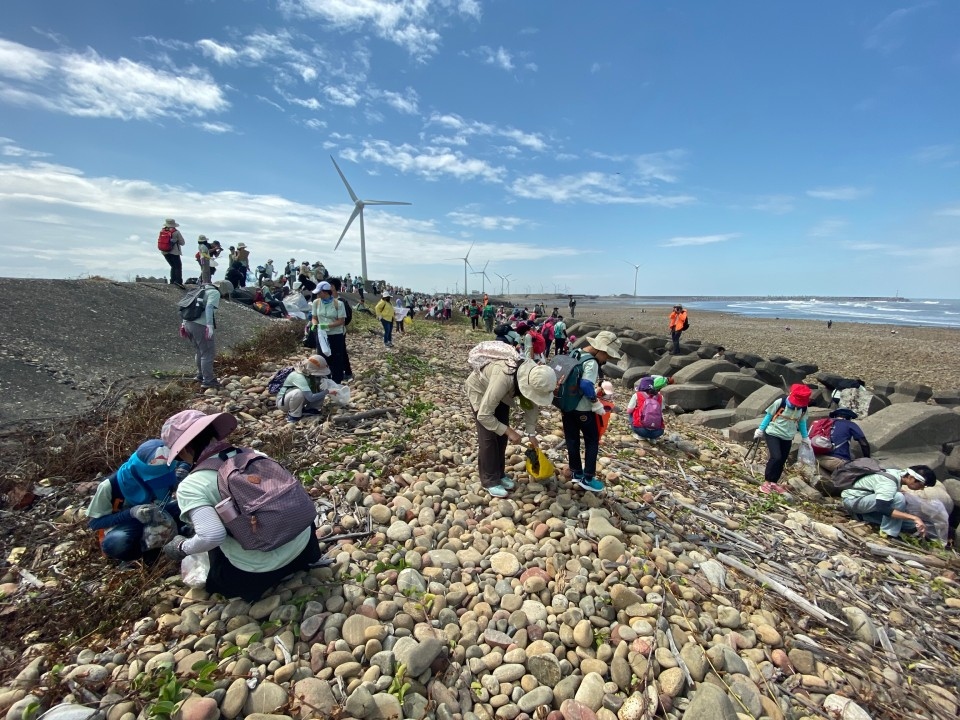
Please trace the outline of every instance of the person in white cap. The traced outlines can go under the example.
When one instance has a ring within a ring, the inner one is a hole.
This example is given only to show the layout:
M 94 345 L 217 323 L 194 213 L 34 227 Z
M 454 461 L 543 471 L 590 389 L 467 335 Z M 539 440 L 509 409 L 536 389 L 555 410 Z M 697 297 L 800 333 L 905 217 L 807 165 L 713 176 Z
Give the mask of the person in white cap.
M 516 399 L 524 415 L 526 436 L 532 447 L 539 447 L 535 434 L 539 408 L 552 404 L 557 377 L 552 368 L 529 361 L 506 359 L 494 360 L 475 370 L 468 377 L 464 388 L 475 415 L 478 443 L 478 467 L 481 485 L 494 497 L 505 497 L 517 484 L 505 471 L 505 458 L 508 441 L 516 444 L 522 442 L 521 434 L 509 426 L 510 411 Z
M 599 452 L 599 431 L 595 415 L 608 412 L 597 396 L 596 387 L 599 381 L 600 366 L 608 360 L 621 358 L 620 341 L 612 331 L 601 331 L 582 348 L 571 353 L 572 357 L 582 359 L 582 378 L 580 382 L 582 397 L 574 410 L 561 413 L 562 423 L 570 470 L 573 474 L 573 482 L 585 490 L 599 492 L 604 489 L 603 483 L 596 478 L 597 459 Z M 580 439 L 582 435 L 584 442 L 584 454 L 581 460 Z
M 389 348 L 393 346 L 392 340 L 393 326 L 395 318 L 395 312 L 394 307 L 391 302 L 392 297 L 390 292 L 384 290 L 380 300 L 375 307 L 375 314 L 382 324 L 384 332 L 384 345 Z
M 178 224 L 173 218 L 167 218 L 158 238 L 158 247 L 170 267 L 170 284 L 183 289 L 182 266 L 182 251 L 185 241 L 178 228 Z
M 332 380 L 338 384 L 343 382 L 347 367 L 345 326 L 346 322 L 346 311 L 342 303 L 334 297 L 333 289 L 329 282 L 324 281 L 317 284 L 315 298 L 312 305 L 312 324 L 326 333 L 331 353 L 328 359 Z

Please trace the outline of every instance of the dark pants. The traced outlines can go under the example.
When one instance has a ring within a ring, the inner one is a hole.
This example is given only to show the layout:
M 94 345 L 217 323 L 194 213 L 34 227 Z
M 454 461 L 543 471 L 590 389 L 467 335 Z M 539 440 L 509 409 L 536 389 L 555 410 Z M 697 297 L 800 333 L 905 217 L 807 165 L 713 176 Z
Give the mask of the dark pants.
M 599 434 L 595 414 L 591 411 L 571 411 L 562 413 L 562 423 L 570 470 L 575 473 L 581 472 L 588 477 L 594 477 L 596 473 L 596 467 L 599 448 Z M 580 445 L 580 438 L 582 434 L 584 441 L 584 458 L 581 464 Z
M 257 573 L 240 570 L 230 563 L 219 547 L 209 550 L 210 568 L 205 587 L 209 593 L 219 593 L 228 598 L 239 596 L 247 602 L 253 602 L 259 599 L 265 591 L 297 571 L 306 570 L 309 565 L 320 558 L 321 554 L 316 534 L 311 532 L 310 539 L 302 552 L 287 565 L 272 571 Z
M 471 316 L 471 323 L 472 329 L 479 329 L 479 317 L 477 316 Z
M 554 340 L 555 344 L 555 355 L 563 354 L 565 347 L 566 342 L 566 338 L 558 338 Z
M 671 330 L 671 336 L 673 344 L 673 350 L 674 354 L 679 354 L 680 350 L 680 340 L 682 332 L 683 331 Z
M 342 383 L 348 364 L 347 353 L 345 339 L 345 334 L 334 334 L 327 336 L 328 341 L 331 351 L 329 356 L 326 356 L 331 373 L 330 378 L 337 383 Z
M 506 434 L 499 435 L 485 428 L 478 420 L 476 424 L 478 439 L 478 466 L 481 485 L 486 488 L 499 484 L 505 473 L 505 454 L 508 441 Z M 501 402 L 494 411 L 494 416 L 497 420 L 505 425 L 509 425 L 509 406 Z
M 764 476 L 765 480 L 772 482 L 778 482 L 783 472 L 792 443 L 792 440 L 786 440 L 766 433 L 764 436 L 768 450 L 769 458 L 765 468 Z
M 575 306 L 571 306 L 569 307 L 570 317 L 573 318 L 575 317 Z
M 180 255 L 168 254 L 163 254 L 170 267 L 170 284 L 179 285 L 183 285 L 182 274 L 182 261 Z
M 151 563 L 155 561 L 159 555 L 159 549 L 144 550 L 142 543 L 145 525 L 132 518 L 127 521 L 106 529 L 105 533 L 100 541 L 101 551 L 108 557 L 122 561 L 131 561 L 143 558 L 146 562 Z M 180 511 L 176 502 L 168 502 L 163 508 L 180 526 Z
M 384 333 L 384 344 L 389 346 L 392 342 L 393 321 L 381 319 L 381 323 L 383 327 Z

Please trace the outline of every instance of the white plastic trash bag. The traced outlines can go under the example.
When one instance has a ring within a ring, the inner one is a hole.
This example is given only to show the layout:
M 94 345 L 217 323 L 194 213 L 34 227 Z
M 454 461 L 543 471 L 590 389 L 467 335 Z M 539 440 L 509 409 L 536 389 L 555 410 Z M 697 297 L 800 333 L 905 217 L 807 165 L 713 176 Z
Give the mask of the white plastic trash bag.
M 187 555 L 181 562 L 181 567 L 180 572 L 182 580 L 188 587 L 200 589 L 204 587 L 210 570 L 210 562 L 208 552 L 203 552 L 197 554 Z
M 797 460 L 798 463 L 810 467 L 816 467 L 816 458 L 812 447 L 806 443 L 801 443 L 798 453 Z

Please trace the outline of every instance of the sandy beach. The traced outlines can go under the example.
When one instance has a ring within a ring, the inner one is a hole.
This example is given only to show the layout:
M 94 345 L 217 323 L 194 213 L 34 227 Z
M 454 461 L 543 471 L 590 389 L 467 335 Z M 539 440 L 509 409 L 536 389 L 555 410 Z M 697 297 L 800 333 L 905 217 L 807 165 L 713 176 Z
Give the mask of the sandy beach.
M 766 357 L 780 353 L 796 361 L 817 363 L 821 370 L 862 378 L 869 384 L 879 381 L 912 381 L 930 385 L 936 390 L 960 389 L 960 330 L 873 324 L 837 322 L 828 330 L 825 322 L 809 320 L 774 320 L 724 313 L 689 310 L 690 328 L 683 337 L 724 346 L 730 350 L 753 353 Z M 668 335 L 667 322 L 670 308 L 662 306 L 620 306 L 592 303 L 587 299 L 580 299 L 576 311 L 576 319 L 633 328 L 639 331 Z M 565 302 L 560 309 L 566 314 Z

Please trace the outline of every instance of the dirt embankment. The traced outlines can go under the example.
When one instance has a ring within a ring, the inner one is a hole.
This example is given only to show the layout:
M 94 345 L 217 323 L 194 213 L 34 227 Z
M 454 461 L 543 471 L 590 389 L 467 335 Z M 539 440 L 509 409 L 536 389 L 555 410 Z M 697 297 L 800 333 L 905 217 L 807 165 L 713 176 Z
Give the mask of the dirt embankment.
M 0 278 L 0 306 L 4 311 L 4 321 L 0 326 L 0 431 L 24 420 L 50 420 L 81 413 L 102 397 L 108 389 L 142 388 L 158 377 L 195 374 L 192 344 L 179 338 L 177 304 L 183 292 L 171 285 L 115 282 L 106 280 L 45 280 Z M 217 345 L 219 351 L 250 338 L 257 329 L 275 321 L 237 303 L 223 302 L 218 313 Z

